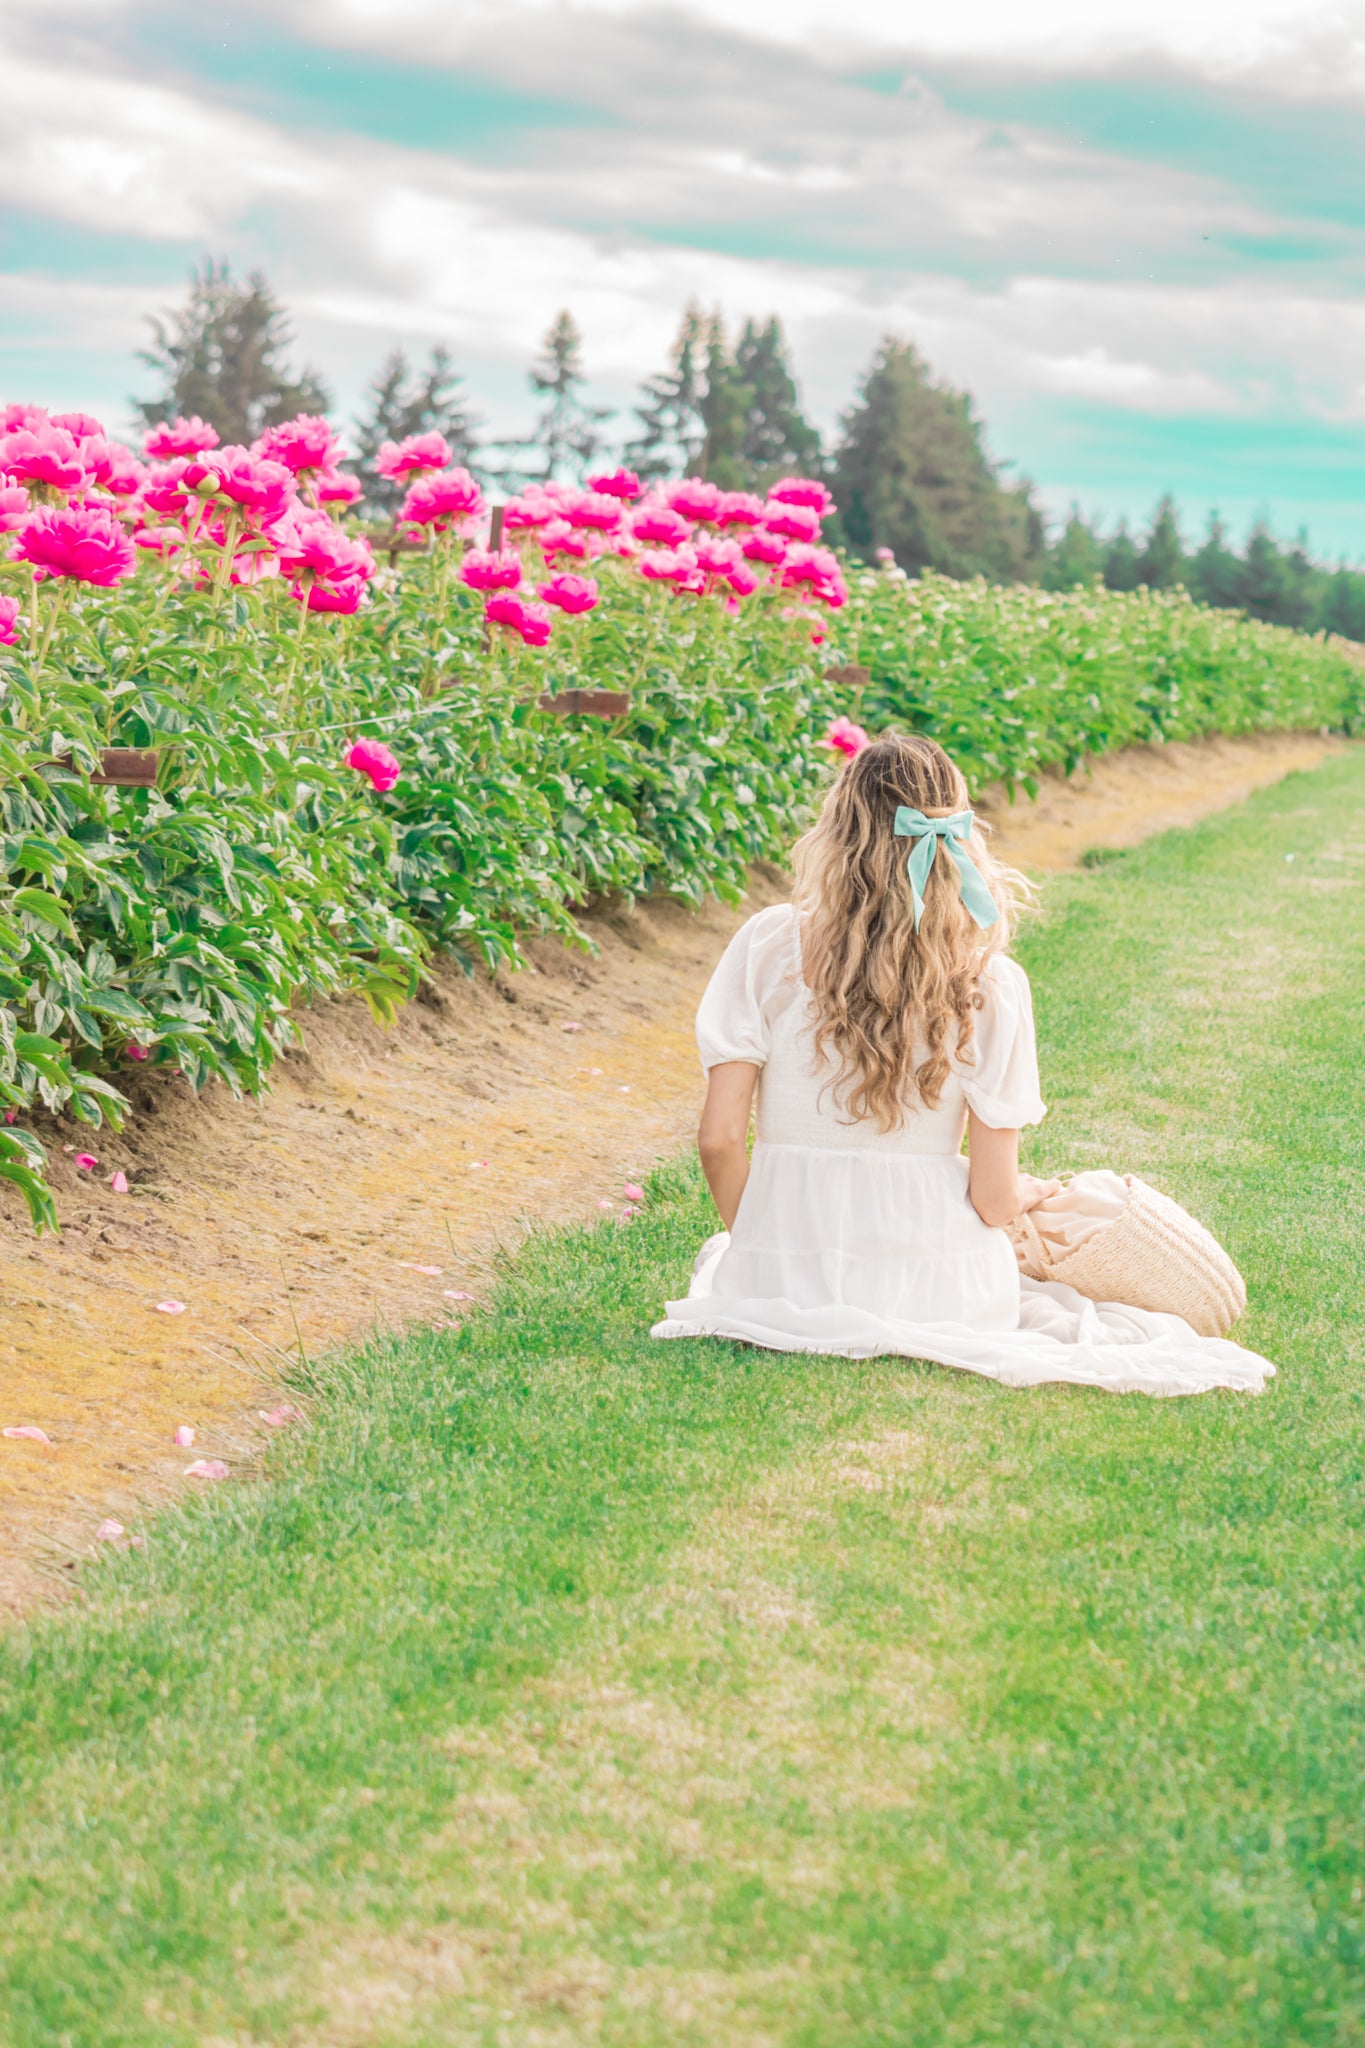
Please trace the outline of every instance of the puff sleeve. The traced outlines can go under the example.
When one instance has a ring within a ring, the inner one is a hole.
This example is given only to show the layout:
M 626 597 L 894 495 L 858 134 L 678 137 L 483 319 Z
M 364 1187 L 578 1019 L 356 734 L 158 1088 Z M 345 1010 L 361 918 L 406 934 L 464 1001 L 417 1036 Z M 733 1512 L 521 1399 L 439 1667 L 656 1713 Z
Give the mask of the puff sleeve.
M 1024 970 L 1012 959 L 996 954 L 980 977 L 984 1006 L 977 1014 L 970 1065 L 964 1061 L 959 1070 L 968 1106 L 983 1123 L 994 1129 L 1012 1129 L 1040 1122 L 1047 1109 L 1040 1096 L 1036 1041 L 1030 986 Z
M 703 1069 L 727 1062 L 747 1062 L 762 1067 L 767 1061 L 774 1016 L 795 991 L 797 979 L 794 913 L 789 905 L 778 905 L 758 913 L 743 925 L 728 945 L 704 993 L 696 1018 L 696 1036 Z

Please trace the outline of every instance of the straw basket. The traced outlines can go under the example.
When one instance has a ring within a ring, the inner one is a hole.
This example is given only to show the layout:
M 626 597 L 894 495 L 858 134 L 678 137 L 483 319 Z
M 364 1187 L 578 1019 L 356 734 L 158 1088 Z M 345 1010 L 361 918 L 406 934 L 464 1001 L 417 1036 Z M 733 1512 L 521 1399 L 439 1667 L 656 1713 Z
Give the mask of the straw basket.
M 1234 1262 L 1210 1232 L 1173 1200 L 1132 1174 L 1122 1176 L 1129 1196 L 1120 1214 L 1071 1251 L 1061 1250 L 1040 1231 L 1037 1218 L 1046 1225 L 1046 1203 L 1016 1219 L 1009 1229 L 1022 1271 L 1032 1279 L 1062 1282 L 1089 1298 L 1179 1316 L 1203 1337 L 1223 1337 L 1246 1307 L 1246 1286 Z

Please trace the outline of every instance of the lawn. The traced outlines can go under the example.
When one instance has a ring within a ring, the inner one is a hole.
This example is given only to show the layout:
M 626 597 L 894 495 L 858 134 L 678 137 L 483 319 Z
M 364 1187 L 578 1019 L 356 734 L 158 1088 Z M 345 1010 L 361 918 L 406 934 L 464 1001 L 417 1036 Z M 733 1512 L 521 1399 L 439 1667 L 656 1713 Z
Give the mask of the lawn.
M 1021 951 L 1035 983 L 1050 1113 L 1031 1163 L 1128 1165 L 1180 1194 L 1226 1238 L 1250 1280 L 1246 1340 L 1282 1363 L 1267 1395 L 1159 1402 L 1059 1388 L 1020 1393 L 900 1359 L 859 1365 L 647 1340 L 645 1328 L 711 1222 L 691 1163 L 662 1170 L 638 1223 L 535 1237 L 463 1332 L 384 1337 L 305 1371 L 312 1426 L 271 1449 L 263 1483 L 233 1481 L 148 1525 L 148 1546 L 87 1573 L 87 1604 L 0 1639 L 0 2029 L 6 2048 L 347 2048 L 347 2044 L 857 2048 L 1348 2048 L 1365 2040 L 1365 1379 L 1364 1119 L 1365 749 L 1262 793 L 1236 812 L 1050 886 Z

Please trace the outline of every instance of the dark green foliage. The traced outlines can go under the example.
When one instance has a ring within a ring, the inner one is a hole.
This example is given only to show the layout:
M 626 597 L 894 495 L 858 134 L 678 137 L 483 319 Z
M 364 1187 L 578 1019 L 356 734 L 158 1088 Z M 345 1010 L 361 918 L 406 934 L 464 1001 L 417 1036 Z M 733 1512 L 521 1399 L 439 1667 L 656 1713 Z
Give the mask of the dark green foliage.
M 762 325 L 747 319 L 735 351 L 735 368 L 749 395 L 741 455 L 744 488 L 764 490 L 785 474 L 820 474 L 823 461 L 819 434 L 803 415 L 781 324 L 774 314 Z
M 625 445 L 624 460 L 646 481 L 694 473 L 706 442 L 706 425 L 702 409 L 706 388 L 705 361 L 708 343 L 707 325 L 698 307 L 692 303 L 685 310 L 673 348 L 668 369 L 644 382 L 641 402 L 636 409 L 640 431 Z
M 1154 589 L 1171 589 L 1185 581 L 1185 556 L 1173 498 L 1166 496 L 1159 502 L 1137 566 L 1138 579 L 1141 584 Z
M 696 467 L 699 474 L 727 490 L 742 490 L 751 480 L 746 463 L 746 437 L 754 393 L 727 346 L 721 314 L 716 313 L 707 324 L 703 382 L 696 406 L 705 435 Z
M 912 573 L 928 567 L 959 579 L 979 574 L 1000 582 L 1026 579 L 1037 569 L 1044 535 L 1026 486 L 1005 486 L 988 458 L 968 396 L 936 381 L 913 346 L 890 339 L 884 343 L 862 385 L 859 401 L 845 416 L 843 438 L 835 459 L 833 487 L 851 547 L 866 557 L 879 548 L 891 548 L 899 565 Z
M 1104 557 L 1103 547 L 1093 527 L 1083 518 L 1078 507 L 1074 505 L 1066 525 L 1054 546 L 1049 550 L 1040 579 L 1044 588 L 1059 591 L 1090 585 L 1102 577 Z
M 1215 512 L 1210 516 L 1205 541 L 1188 563 L 1187 585 L 1193 595 L 1202 603 L 1221 608 L 1239 608 L 1242 600 L 1243 563 L 1228 545 L 1227 529 L 1221 517 Z
M 392 517 L 401 501 L 406 485 L 377 475 L 373 462 L 384 441 L 399 442 L 412 435 L 434 431 L 441 433 L 451 448 L 452 462 L 478 472 L 475 420 L 465 403 L 449 352 L 440 345 L 433 348 L 425 371 L 412 368 L 403 349 L 393 349 L 368 387 L 367 407 L 356 423 L 357 466 L 365 484 L 367 505 Z
M 1140 586 L 1139 554 L 1128 528 L 1127 521 L 1123 520 L 1105 549 L 1103 574 L 1106 587 L 1118 593 L 1130 593 Z
M 550 481 L 590 469 L 605 446 L 601 425 L 612 416 L 610 409 L 592 406 L 584 395 L 586 376 L 582 363 L 582 336 L 570 312 L 561 310 L 544 339 L 541 358 L 527 373 L 532 391 L 546 401 L 528 437 L 500 444 L 513 458 L 500 480 L 512 487 L 527 481 Z
M 286 316 L 260 272 L 253 272 L 243 285 L 234 281 L 229 264 L 209 262 L 192 274 L 188 304 L 151 321 L 156 346 L 139 352 L 140 360 L 162 377 L 162 389 L 153 399 L 132 401 L 146 426 L 196 414 L 214 426 L 225 444 L 249 444 L 268 426 L 302 413 L 326 413 L 330 401 L 324 385 L 314 371 L 293 372 L 283 360 L 291 339 Z

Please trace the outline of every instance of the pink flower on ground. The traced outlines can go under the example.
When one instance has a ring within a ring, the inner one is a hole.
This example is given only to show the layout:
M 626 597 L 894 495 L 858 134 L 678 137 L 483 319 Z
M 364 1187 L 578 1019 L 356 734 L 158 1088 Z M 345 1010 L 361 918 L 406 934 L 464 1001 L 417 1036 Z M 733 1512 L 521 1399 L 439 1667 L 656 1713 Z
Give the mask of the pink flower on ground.
M 142 1043 L 130 1042 L 125 1049 L 127 1057 L 138 1062 L 147 1061 L 151 1049 Z
M 258 1411 L 259 1417 L 271 1427 L 280 1428 L 303 1419 L 302 1411 L 294 1405 L 287 1403 L 271 1411 Z
M 658 547 L 676 547 L 689 540 L 691 529 L 689 522 L 677 512 L 663 505 L 647 505 L 641 507 L 631 519 L 631 534 L 639 541 Z
M 17 623 L 20 611 L 19 599 L 0 594 L 0 645 L 15 645 L 17 638 Z
M 359 477 L 351 473 L 336 471 L 319 475 L 315 484 L 316 495 L 321 503 L 348 505 L 358 502 L 363 495 L 363 486 Z
M 570 525 L 604 533 L 614 533 L 620 526 L 624 515 L 622 505 L 616 497 L 610 494 L 585 491 L 574 495 L 565 502 L 564 513 Z
M 622 467 L 612 472 L 590 475 L 587 480 L 588 487 L 595 492 L 625 501 L 639 497 L 642 482 L 636 473 Z
M 623 1198 L 628 1202 L 641 1205 L 645 1199 L 645 1192 L 642 1187 L 634 1183 L 626 1183 L 622 1189 Z
M 4 1123 L 7 1125 L 13 1125 L 17 1120 L 19 1112 L 16 1107 L 10 1107 L 5 1110 L 4 1115 Z
M 460 1289 L 442 1290 L 443 1298 L 453 1302 L 464 1303 L 471 1303 L 475 1298 L 471 1293 Z
M 830 492 L 822 482 L 811 478 L 794 477 L 783 479 L 775 484 L 768 493 L 769 503 L 809 508 L 822 516 L 832 509 L 834 501 Z
M 809 506 L 775 503 L 770 500 L 764 519 L 764 525 L 769 532 L 797 542 L 810 543 L 818 538 L 821 523 L 819 513 Z
M 101 507 L 39 508 L 20 530 L 12 559 L 27 561 L 50 575 L 110 588 L 131 574 L 136 566 L 136 549 L 113 513 Z
M 180 1448 L 188 1448 L 193 1446 L 196 1433 L 194 1427 L 183 1424 L 176 1427 L 173 1440 L 175 1445 Z
M 229 1475 L 229 1468 L 225 1462 L 219 1459 L 197 1459 L 185 1468 L 185 1475 L 216 1481 L 226 1479 Z
M 126 1174 L 121 1170 L 116 1170 L 111 1177 L 110 1182 L 111 1190 L 117 1193 L 129 1193 L 129 1184 Z
M 144 452 L 149 458 L 166 461 L 179 457 L 190 457 L 217 447 L 220 435 L 198 415 L 153 427 L 144 438 Z
M 444 531 L 451 522 L 477 518 L 484 510 L 484 502 L 478 485 L 466 469 L 455 468 L 425 478 L 412 486 L 405 496 L 400 515 L 403 520 L 435 527 L 437 531 Z
M 176 1299 L 170 1299 L 156 1304 L 157 1312 L 174 1315 L 178 1315 L 184 1313 L 186 1309 L 186 1304 Z
M 20 483 L 10 481 L 6 476 L 0 474 L 0 533 L 14 531 L 21 527 L 31 515 L 33 508 L 27 489 Z
M 824 735 L 824 744 L 851 757 L 859 752 L 870 743 L 869 735 L 863 728 L 841 715 L 833 720 Z
M 763 501 L 753 494 L 744 492 L 724 492 L 713 522 L 721 527 L 734 526 L 755 527 L 762 521 L 765 509 Z
M 668 486 L 664 493 L 664 501 L 669 508 L 690 521 L 701 522 L 714 521 L 720 509 L 725 494 L 714 484 L 698 478 L 689 478 Z
M 489 598 L 485 607 L 485 620 L 490 625 L 503 627 L 517 634 L 527 646 L 539 646 L 546 644 L 551 636 L 551 621 L 546 613 L 517 596 L 509 593 L 499 593 Z
M 74 1158 L 74 1163 L 78 1170 L 84 1172 L 92 1171 L 100 1164 L 95 1156 L 88 1153 L 77 1153 Z
M 94 1540 L 100 1542 L 117 1543 L 126 1533 L 123 1525 L 114 1519 L 105 1519 L 99 1524 L 94 1533 Z
M 307 586 L 297 582 L 291 586 L 291 597 L 311 612 L 333 613 L 349 616 L 357 613 L 365 599 L 368 587 L 365 578 L 357 576 L 340 580 L 332 584 L 318 582 Z
M 760 527 L 752 532 L 742 544 L 742 552 L 748 560 L 774 565 L 783 562 L 787 551 L 787 542 L 778 535 Z
M 477 590 L 515 590 L 520 586 L 522 578 L 522 565 L 520 557 L 514 550 L 497 553 L 481 549 L 470 549 L 465 553 L 460 570 L 461 579 L 469 588 Z
M 581 1032 L 583 1028 L 582 1023 L 578 1021 L 567 1021 L 561 1024 L 561 1030 L 566 1033 L 574 1033 Z
M 401 442 L 386 441 L 382 444 L 375 461 L 376 472 L 383 477 L 395 480 L 415 473 L 444 470 L 451 462 L 452 450 L 440 432 L 430 431 L 407 437 Z
M 269 525 L 279 519 L 295 495 L 294 477 L 283 464 L 260 457 L 244 446 L 234 444 L 211 451 L 189 463 L 184 478 L 192 489 L 212 481 L 215 494 L 226 498 L 253 522 Z
M 30 1425 L 5 1427 L 1 1433 L 5 1438 L 30 1440 L 50 1446 L 51 1439 L 41 1428 Z
M 583 614 L 593 609 L 598 604 L 598 585 L 594 578 L 559 573 L 538 587 L 538 595 L 547 603 L 569 614 Z
M 252 453 L 281 465 L 297 476 L 332 470 L 345 451 L 325 417 L 300 413 L 292 420 L 268 428 L 252 446 Z
M 75 435 L 47 421 L 31 429 L 21 428 L 0 439 L 0 468 L 15 481 L 47 486 L 63 492 L 75 490 L 85 482 L 90 472 Z
M 393 788 L 401 774 L 401 765 L 397 757 L 379 741 L 371 738 L 362 738 L 353 743 L 344 756 L 345 765 L 370 780 L 377 793 L 385 793 Z

